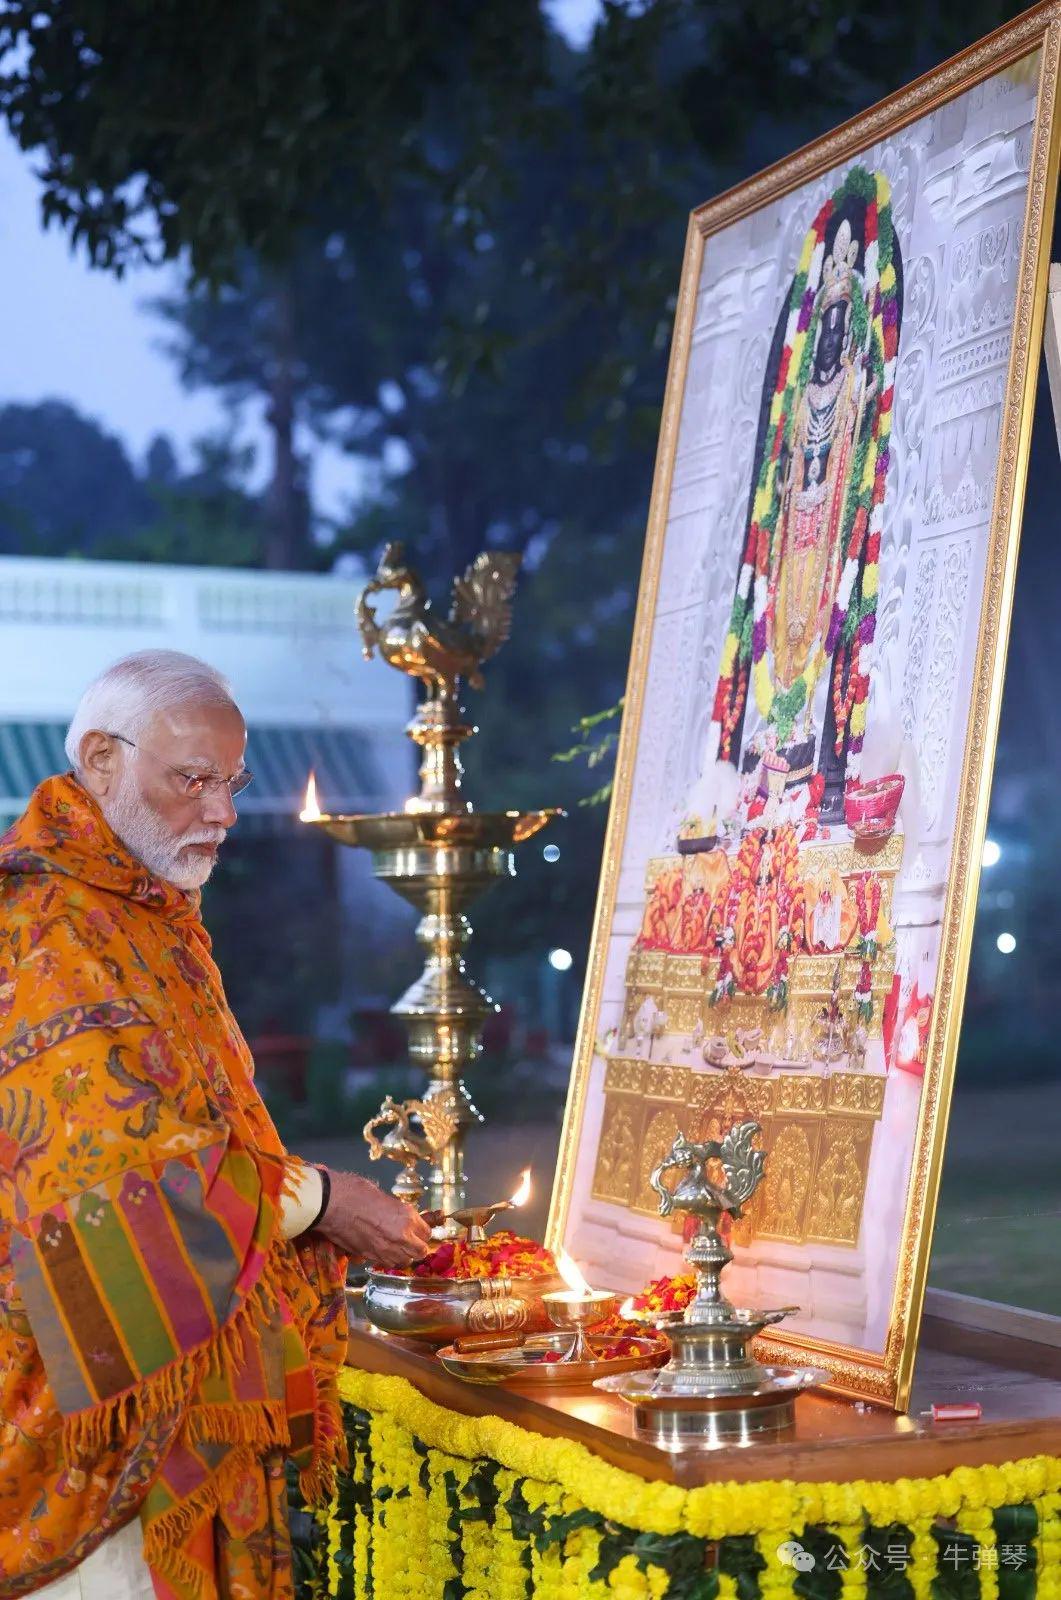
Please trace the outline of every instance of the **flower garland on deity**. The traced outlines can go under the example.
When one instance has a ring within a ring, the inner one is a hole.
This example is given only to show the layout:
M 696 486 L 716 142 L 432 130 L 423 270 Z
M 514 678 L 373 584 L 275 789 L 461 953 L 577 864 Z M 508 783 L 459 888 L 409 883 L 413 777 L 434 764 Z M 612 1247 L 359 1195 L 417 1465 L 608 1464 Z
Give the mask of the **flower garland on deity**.
M 863 873 L 854 880 L 854 895 L 858 918 L 858 938 L 856 953 L 861 961 L 853 997 L 859 1022 L 868 1024 L 873 1014 L 872 965 L 879 951 L 879 926 L 882 891 L 880 880 L 876 873 Z
M 728 631 L 723 645 L 713 712 L 719 759 L 733 760 L 733 739 L 743 717 L 749 681 L 760 714 L 786 742 L 830 659 L 836 754 L 848 743 L 848 776 L 856 776 L 864 737 L 879 584 L 879 564 L 899 328 L 899 308 L 890 188 L 885 175 L 856 166 L 819 212 L 805 238 L 791 288 L 783 343 Z M 839 527 L 846 541 L 827 626 L 800 671 L 787 686 L 777 682 L 769 644 L 774 625 L 776 597 L 771 576 L 776 570 L 784 485 L 780 478 L 782 460 L 790 457 L 799 402 L 810 381 L 821 318 L 832 285 L 824 281 L 826 267 L 831 273 L 846 272 L 852 283 L 849 343 L 865 362 L 866 369 Z M 832 215 L 854 197 L 865 202 L 861 288 L 853 268 L 854 247 L 845 236 L 845 261 L 827 260 L 825 240 Z M 861 414 L 866 403 L 873 407 L 868 419 Z

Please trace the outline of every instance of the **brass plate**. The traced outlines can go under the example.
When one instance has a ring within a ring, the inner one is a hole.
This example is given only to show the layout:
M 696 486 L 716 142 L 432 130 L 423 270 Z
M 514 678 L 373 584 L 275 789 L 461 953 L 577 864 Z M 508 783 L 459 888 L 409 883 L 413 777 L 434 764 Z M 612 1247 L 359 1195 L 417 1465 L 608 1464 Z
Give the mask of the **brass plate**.
M 616 1395 L 641 1408 L 660 1411 L 711 1411 L 734 1410 L 770 1405 L 780 1399 L 827 1382 L 830 1374 L 823 1369 L 768 1366 L 763 1369 L 766 1377 L 758 1386 L 741 1391 L 705 1388 L 702 1393 L 655 1392 L 650 1382 L 643 1385 L 626 1375 L 604 1376 L 594 1381 L 594 1387 Z
M 438 1358 L 448 1372 L 469 1382 L 486 1384 L 510 1382 L 525 1386 L 552 1388 L 588 1385 L 603 1376 L 626 1374 L 660 1365 L 669 1353 L 665 1342 L 647 1338 L 637 1338 L 638 1353 L 620 1358 L 575 1362 L 548 1362 L 541 1359 L 544 1353 L 552 1351 L 562 1354 L 570 1346 L 571 1336 L 567 1334 L 546 1334 L 528 1338 L 522 1345 L 504 1350 L 476 1352 L 458 1352 L 453 1345 L 438 1350 Z M 596 1349 L 602 1350 L 615 1340 L 591 1337 L 589 1343 Z

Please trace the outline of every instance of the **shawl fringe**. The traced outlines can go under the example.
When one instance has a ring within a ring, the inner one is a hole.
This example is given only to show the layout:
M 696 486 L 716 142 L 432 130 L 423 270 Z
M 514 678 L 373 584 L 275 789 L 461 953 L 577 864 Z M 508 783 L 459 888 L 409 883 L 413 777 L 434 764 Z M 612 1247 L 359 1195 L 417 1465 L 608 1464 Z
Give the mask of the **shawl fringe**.
M 318 1382 L 314 1432 L 315 1450 L 312 1459 L 299 1473 L 299 1487 L 307 1505 L 314 1508 L 324 1507 L 334 1501 L 338 1487 L 338 1471 L 349 1466 L 349 1453 L 346 1435 L 342 1423 L 342 1414 L 337 1378 Z
M 277 1290 L 272 1278 L 277 1266 L 270 1257 L 260 1278 L 236 1312 L 207 1342 L 166 1365 L 134 1386 L 63 1419 L 62 1440 L 64 1455 L 69 1465 L 87 1467 L 125 1439 L 131 1431 L 144 1428 L 161 1413 L 186 1410 L 193 1436 L 202 1442 L 230 1442 L 257 1446 L 261 1453 L 290 1444 L 284 1402 L 254 1401 L 230 1404 L 193 1404 L 200 1386 L 212 1374 L 219 1374 L 226 1363 L 238 1369 L 245 1359 L 244 1333 L 254 1343 L 255 1325 L 271 1315 L 278 1305 Z
M 286 1406 L 282 1400 L 269 1401 L 195 1404 L 188 1412 L 187 1431 L 190 1441 L 200 1443 L 222 1443 L 253 1446 L 258 1454 L 277 1450 L 288 1451 L 291 1443 Z
M 235 1450 L 217 1472 L 186 1498 L 153 1518 L 143 1531 L 143 1553 L 146 1564 L 161 1576 L 195 1593 L 199 1592 L 203 1576 L 201 1569 L 180 1548 L 201 1521 L 218 1515 L 232 1484 L 258 1463 L 253 1448 Z
M 323 1509 L 334 1501 L 338 1491 L 338 1473 L 350 1465 L 349 1448 L 344 1426 L 337 1372 L 327 1377 L 317 1373 L 316 1378 L 316 1396 L 313 1417 L 313 1446 L 309 1460 L 302 1466 L 302 1457 L 297 1460 L 300 1489 L 306 1505 L 314 1509 Z

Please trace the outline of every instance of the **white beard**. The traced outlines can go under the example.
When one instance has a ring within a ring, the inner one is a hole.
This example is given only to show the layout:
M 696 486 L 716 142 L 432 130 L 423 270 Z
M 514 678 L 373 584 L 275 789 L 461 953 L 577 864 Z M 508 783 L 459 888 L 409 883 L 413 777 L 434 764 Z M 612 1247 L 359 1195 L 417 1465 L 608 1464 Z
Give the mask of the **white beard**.
M 102 808 L 106 821 L 127 849 L 154 875 L 185 891 L 201 889 L 211 874 L 216 861 L 211 857 L 197 856 L 182 859 L 182 852 L 190 845 L 204 843 L 219 845 L 227 835 L 224 828 L 204 824 L 181 835 L 174 835 L 156 811 L 147 803 L 138 789 L 131 773 L 127 771 L 122 776 L 119 787 L 110 803 Z

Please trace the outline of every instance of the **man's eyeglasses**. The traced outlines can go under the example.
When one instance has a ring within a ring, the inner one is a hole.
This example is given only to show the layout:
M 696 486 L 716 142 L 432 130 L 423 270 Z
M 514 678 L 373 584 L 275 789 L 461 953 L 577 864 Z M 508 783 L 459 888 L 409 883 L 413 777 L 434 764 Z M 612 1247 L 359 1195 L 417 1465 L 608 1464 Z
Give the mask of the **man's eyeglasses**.
M 138 745 L 124 736 L 112 732 L 109 736 L 145 754 L 172 773 L 177 778 L 181 780 L 181 790 L 185 797 L 192 799 L 198 798 L 205 794 L 213 795 L 226 787 L 233 799 L 245 790 L 253 780 L 253 774 L 246 769 L 230 778 L 212 774 L 189 773 L 177 768 L 166 762 L 145 747 Z

